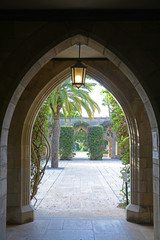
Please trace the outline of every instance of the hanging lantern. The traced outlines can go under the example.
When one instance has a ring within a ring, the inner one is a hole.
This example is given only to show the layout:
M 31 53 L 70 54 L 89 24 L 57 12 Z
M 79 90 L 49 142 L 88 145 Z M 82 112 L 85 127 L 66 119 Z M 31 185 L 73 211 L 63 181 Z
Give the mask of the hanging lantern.
M 81 63 L 80 54 L 80 42 L 79 44 L 79 58 L 77 59 L 77 63 L 73 66 L 71 68 L 72 85 L 73 86 L 77 86 L 75 87 L 80 88 L 81 86 L 85 86 L 85 81 L 87 69 L 88 68 Z

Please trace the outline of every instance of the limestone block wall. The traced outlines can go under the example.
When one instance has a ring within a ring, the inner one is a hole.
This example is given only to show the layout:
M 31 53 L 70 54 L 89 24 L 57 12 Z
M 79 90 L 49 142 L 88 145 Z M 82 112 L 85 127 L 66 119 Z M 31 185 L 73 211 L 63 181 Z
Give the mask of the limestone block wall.
M 90 120 L 88 119 L 90 118 L 84 117 L 83 118 L 83 122 L 89 123 L 88 124 L 93 126 L 94 125 L 98 125 L 102 124 L 106 121 L 110 121 L 112 120 L 108 117 L 95 117 L 94 119 Z M 69 118 L 66 119 L 66 123 L 67 125 L 72 124 L 70 125 L 77 123 L 77 122 L 81 122 L 81 118 L 75 117 L 77 118 L 71 118 L 71 122 Z M 61 118 L 60 116 L 60 124 L 63 125 L 65 124 L 65 122 L 64 118 Z
M 4 159 L 4 156 L 2 158 L 2 155 L 6 155 L 6 146 L 4 146 L 0 148 L 0 180 L 0 239 L 2 239 L 2 240 L 6 238 L 6 207 L 7 189 L 7 181 L 6 176 L 7 164 Z M 3 158 L 3 162 L 2 160 Z
M 6 128 L 1 132 L 0 143 L 0 180 L 0 239 L 6 239 L 6 215 L 7 197 L 7 145 L 6 133 L 8 133 L 8 128 L 6 124 Z

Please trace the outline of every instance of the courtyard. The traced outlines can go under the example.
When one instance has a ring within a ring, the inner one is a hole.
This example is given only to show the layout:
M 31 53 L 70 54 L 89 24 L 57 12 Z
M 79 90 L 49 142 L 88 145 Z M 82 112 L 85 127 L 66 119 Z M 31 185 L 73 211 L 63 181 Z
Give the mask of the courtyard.
M 118 203 L 120 198 L 120 191 L 123 182 L 120 176 L 121 161 L 117 159 L 106 159 L 102 161 L 92 161 L 88 160 L 85 153 L 77 153 L 80 159 L 76 157 L 71 161 L 59 161 L 59 169 L 54 169 L 48 168 L 43 179 L 36 197 L 37 201 L 35 205 L 35 217 L 54 216 L 63 216 L 70 217 L 81 216 L 79 217 L 88 216 L 119 216 L 124 217 L 126 212 L 122 209 L 117 208 Z

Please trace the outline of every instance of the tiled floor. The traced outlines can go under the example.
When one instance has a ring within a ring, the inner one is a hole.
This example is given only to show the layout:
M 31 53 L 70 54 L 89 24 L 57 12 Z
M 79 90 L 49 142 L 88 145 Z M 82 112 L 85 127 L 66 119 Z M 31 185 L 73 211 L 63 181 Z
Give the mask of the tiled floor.
M 45 217 L 37 219 L 32 223 L 30 223 L 14 227 L 13 226 L 8 228 L 8 236 L 7 240 L 153 240 L 153 228 L 148 226 L 143 226 L 127 222 L 125 219 L 116 217 L 68 217 L 70 218 L 64 217 L 58 217 L 44 218 Z
M 84 159 L 80 160 L 75 158 L 73 161 L 60 161 L 59 169 L 54 170 L 49 168 L 47 169 L 38 193 L 36 197 L 37 199 L 35 214 L 36 218 L 34 222 L 16 226 L 9 226 L 7 230 L 7 240 L 123 240 L 153 240 L 153 227 L 147 226 L 143 226 L 127 222 L 125 219 L 125 211 L 116 207 L 119 200 L 119 190 L 122 184 L 122 181 L 119 177 L 119 171 L 121 167 L 121 161 L 119 160 L 106 159 L 102 161 L 91 161 Z

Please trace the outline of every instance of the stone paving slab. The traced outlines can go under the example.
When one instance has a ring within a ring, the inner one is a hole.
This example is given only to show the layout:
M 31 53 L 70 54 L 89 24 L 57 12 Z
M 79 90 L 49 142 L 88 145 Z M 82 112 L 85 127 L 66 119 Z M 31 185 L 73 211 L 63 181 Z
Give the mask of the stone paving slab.
M 45 177 L 42 182 L 39 189 L 37 196 L 36 194 L 37 202 L 35 208 L 35 217 L 48 216 L 72 216 L 70 217 L 79 216 L 125 216 L 125 211 L 122 209 L 118 209 L 117 207 L 120 197 L 119 193 L 122 186 L 122 179 L 119 178 L 119 173 L 122 166 L 121 161 L 117 159 L 108 159 L 97 161 L 91 161 L 87 159 L 75 159 L 71 161 L 59 161 L 59 169 L 47 169 L 45 173 Z
M 43 218 L 36 219 L 33 223 L 29 223 L 21 225 L 8 227 L 7 234 L 7 240 L 67 240 L 153 240 L 153 227 L 140 225 L 127 222 L 125 219 L 116 217 L 59 217 L 55 217 L 47 218 L 43 217 Z

